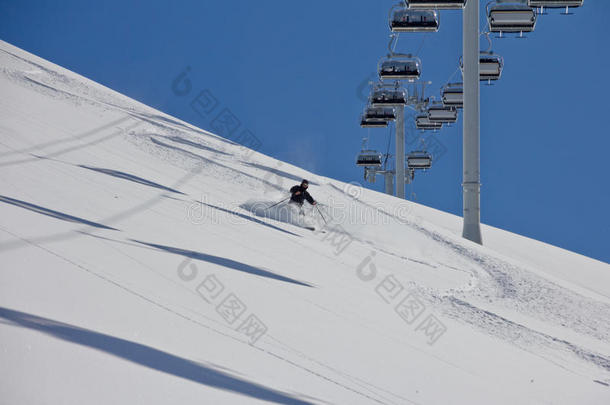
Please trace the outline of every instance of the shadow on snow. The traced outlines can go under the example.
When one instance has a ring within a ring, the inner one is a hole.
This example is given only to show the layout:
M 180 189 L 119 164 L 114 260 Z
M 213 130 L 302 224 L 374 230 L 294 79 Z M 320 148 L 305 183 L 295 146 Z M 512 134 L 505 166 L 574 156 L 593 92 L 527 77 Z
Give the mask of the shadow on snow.
M 0 201 L 35 212 L 68 222 L 78 223 L 99 228 L 113 230 L 117 230 L 117 229 L 98 223 L 90 221 L 63 213 L 23 201 L 0 195 Z
M 212 367 L 141 344 L 87 329 L 22 312 L 0 307 L 0 317 L 10 324 L 34 330 L 76 344 L 89 347 L 152 369 L 207 386 L 232 392 L 257 399 L 281 404 L 298 405 L 310 403 L 290 395 L 241 378 L 236 377 Z
M 94 171 L 115 177 L 123 179 L 163 190 L 184 195 L 184 193 L 174 189 L 159 184 L 145 179 L 140 177 L 123 172 L 115 170 L 102 168 L 98 168 L 84 165 L 77 165 L 79 167 Z
M 145 242 L 132 239 L 130 240 L 134 242 L 174 254 L 179 255 L 193 259 L 207 262 L 258 276 L 303 286 L 311 287 L 311 285 L 288 277 L 282 276 L 260 268 L 252 266 L 248 264 L 222 257 L 194 251 L 173 247 Z

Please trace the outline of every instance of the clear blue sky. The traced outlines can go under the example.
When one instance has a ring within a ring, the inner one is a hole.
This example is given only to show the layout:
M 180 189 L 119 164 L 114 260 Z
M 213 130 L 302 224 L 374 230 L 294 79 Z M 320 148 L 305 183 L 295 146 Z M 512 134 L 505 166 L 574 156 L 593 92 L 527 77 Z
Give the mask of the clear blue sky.
M 0 38 L 154 107 L 209 130 L 211 120 L 192 111 L 186 98 L 177 97 L 171 90 L 172 80 L 188 65 L 195 90 L 209 89 L 224 107 L 228 107 L 262 142 L 261 152 L 343 181 L 362 181 L 362 172 L 353 162 L 367 131 L 358 127 L 358 117 L 364 105 L 358 93 L 359 87 L 374 71 L 380 57 L 386 53 L 388 10 L 394 2 L 387 0 L 281 2 L 269 0 L 198 1 L 104 1 L 62 0 L 58 1 L 0 0 Z M 608 262 L 610 258 L 610 204 L 608 110 L 610 54 L 608 50 L 610 1 L 589 0 L 569 18 L 554 12 L 540 18 L 535 32 L 526 39 L 494 39 L 494 50 L 505 57 L 505 72 L 496 86 L 482 88 L 482 222 L 563 247 Z M 461 12 L 442 12 L 440 32 L 433 34 L 402 34 L 398 50 L 418 53 L 423 61 L 423 78 L 433 82 L 430 94 L 434 96 L 455 70 L 461 51 Z M 461 215 L 461 123 L 436 135 L 447 151 L 428 173 L 418 176 L 411 190 L 422 204 Z M 388 135 L 387 130 L 371 130 L 371 146 L 385 150 Z M 371 188 L 382 190 L 382 179 Z

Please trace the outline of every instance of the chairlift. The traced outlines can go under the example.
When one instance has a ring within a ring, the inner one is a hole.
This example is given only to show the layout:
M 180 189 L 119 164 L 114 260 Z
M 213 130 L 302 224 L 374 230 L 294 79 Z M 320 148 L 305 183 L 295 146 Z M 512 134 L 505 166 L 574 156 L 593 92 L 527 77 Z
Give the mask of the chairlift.
M 452 106 L 456 108 L 463 108 L 463 83 L 449 83 L 442 88 L 441 95 L 443 105 L 448 106 Z
M 360 126 L 364 128 L 384 128 L 388 126 L 389 122 L 396 119 L 396 114 L 394 108 L 390 107 L 377 107 L 367 106 L 361 116 Z
M 531 7 L 523 3 L 507 3 L 490 2 L 487 6 L 487 14 L 489 29 L 490 32 L 495 32 L 500 33 L 500 38 L 503 32 L 516 33 L 520 33 L 522 37 L 523 32 L 531 32 L 535 29 L 537 18 L 536 11 Z
M 452 106 L 445 106 L 441 102 L 437 103 L 434 103 L 428 107 L 428 118 L 431 122 L 450 123 L 454 123 L 457 121 L 458 115 L 456 107 Z
M 443 0 L 445 1 L 437 0 L 407 0 L 408 6 L 411 9 L 462 9 L 465 7 L 467 0 Z
M 442 128 L 443 124 L 442 122 L 434 122 L 430 121 L 430 120 L 427 113 L 425 114 L 421 114 L 417 116 L 415 120 L 416 122 L 416 128 L 419 130 L 439 130 Z
M 394 106 L 401 107 L 407 104 L 407 93 L 403 88 L 392 86 L 392 88 L 386 86 L 382 86 L 378 85 L 373 90 L 370 96 L 369 102 L 371 106 L 376 107 L 390 107 Z
M 575 8 L 583 6 L 584 0 L 528 0 L 528 6 L 538 8 L 540 8 L 540 14 L 544 14 L 544 8 L 565 8 L 565 12 L 563 14 L 567 15 L 572 14 L 568 11 L 570 7 Z
M 378 67 L 378 72 L 380 79 L 384 80 L 391 79 L 405 79 L 411 81 L 418 80 L 421 74 L 421 61 L 418 57 L 403 56 L 399 57 L 393 56 L 388 56 L 390 57 L 381 60 Z
M 485 81 L 491 84 L 491 81 L 495 81 L 500 79 L 503 70 L 504 62 L 502 57 L 496 54 L 491 51 L 481 51 L 480 54 L 479 65 L 480 81 Z M 463 56 L 460 59 L 460 67 L 463 71 Z
M 396 113 L 394 108 L 390 107 L 376 107 L 368 106 L 365 110 L 364 114 L 367 119 L 382 119 L 386 121 L 392 121 L 396 119 Z
M 407 156 L 407 167 L 411 170 L 426 170 L 431 167 L 433 158 L 431 154 L 425 151 L 412 151 Z
M 428 10 L 424 9 L 418 10 L 412 10 L 407 8 L 401 4 L 396 4 L 390 11 L 389 25 L 392 32 L 437 32 L 440 24 L 438 11 L 434 10 Z
M 361 118 L 360 125 L 363 128 L 385 128 L 389 125 L 388 121 L 381 119 L 375 119 L 367 118 L 363 115 Z
M 371 167 L 380 167 L 382 164 L 382 153 L 372 150 L 362 150 L 357 157 L 356 163 L 358 166 Z
M 480 80 L 489 82 L 499 80 L 501 76 L 503 69 L 504 62 L 502 57 L 491 52 L 481 52 L 480 57 Z

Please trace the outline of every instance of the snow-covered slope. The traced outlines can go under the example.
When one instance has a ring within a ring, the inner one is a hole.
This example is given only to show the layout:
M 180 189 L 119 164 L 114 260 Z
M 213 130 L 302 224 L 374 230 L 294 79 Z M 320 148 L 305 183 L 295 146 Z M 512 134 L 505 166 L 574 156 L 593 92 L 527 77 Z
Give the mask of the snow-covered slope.
M 1 41 L 0 54 L 0 403 L 5 404 L 153 404 L 182 403 L 229 404 L 272 403 L 295 404 L 510 404 L 533 403 L 610 404 L 610 265 L 491 227 L 484 227 L 485 247 L 461 239 L 459 217 L 313 174 L 247 149 L 153 109 Z M 264 209 L 286 196 L 286 189 L 306 177 L 328 225 L 309 207 L 304 218 L 285 205 Z M 303 221 L 317 224 L 315 233 L 297 225 Z

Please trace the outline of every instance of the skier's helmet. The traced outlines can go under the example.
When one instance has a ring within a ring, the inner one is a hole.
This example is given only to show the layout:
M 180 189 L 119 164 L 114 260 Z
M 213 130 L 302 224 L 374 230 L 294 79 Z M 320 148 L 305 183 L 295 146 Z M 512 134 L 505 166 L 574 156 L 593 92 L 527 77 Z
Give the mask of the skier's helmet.
M 309 184 L 308 180 L 304 179 L 303 179 L 301 183 L 301 186 L 305 187 L 306 188 L 307 188 Z

